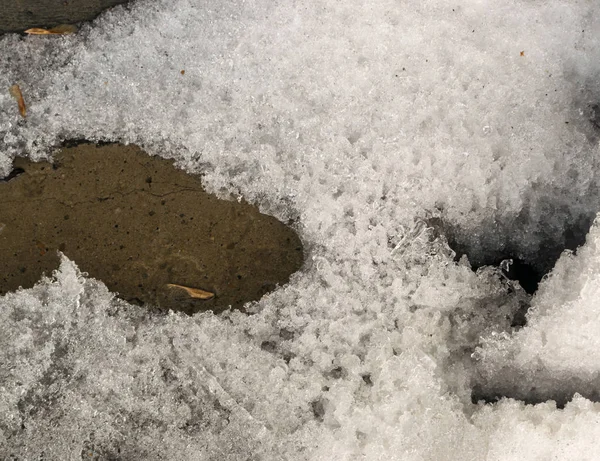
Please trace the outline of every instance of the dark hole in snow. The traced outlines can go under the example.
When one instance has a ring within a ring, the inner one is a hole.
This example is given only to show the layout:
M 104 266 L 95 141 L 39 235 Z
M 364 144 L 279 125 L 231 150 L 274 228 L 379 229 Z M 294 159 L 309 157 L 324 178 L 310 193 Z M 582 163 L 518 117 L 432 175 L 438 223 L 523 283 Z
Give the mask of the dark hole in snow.
M 277 348 L 277 344 L 273 341 L 263 341 L 261 344 L 261 349 L 267 352 L 273 353 L 275 352 Z
M 594 402 L 600 402 L 600 392 L 590 383 L 578 378 L 572 378 L 560 383 L 548 376 L 539 376 L 533 381 L 513 371 L 514 377 L 513 385 L 491 385 L 487 386 L 475 385 L 472 390 L 471 401 L 475 404 L 482 402 L 488 404 L 494 404 L 505 398 L 510 398 L 522 401 L 528 405 L 535 405 L 554 400 L 558 409 L 563 409 L 577 393 Z M 521 382 L 538 382 L 539 385 L 523 386 Z
M 537 290 L 539 283 L 544 275 L 537 270 L 533 266 L 522 261 L 517 258 L 512 259 L 505 259 L 498 264 L 504 275 L 509 279 L 514 281 L 518 281 L 520 285 L 527 293 L 532 294 Z
M 346 376 L 346 372 L 343 367 L 336 367 L 329 371 L 325 373 L 324 372 L 325 377 L 333 379 L 340 379 Z
M 508 225 L 496 223 L 490 227 L 483 223 L 476 236 L 470 235 L 451 225 L 444 223 L 443 227 L 450 247 L 456 254 L 456 262 L 465 254 L 475 272 L 483 266 L 493 266 L 498 267 L 506 278 L 517 282 L 527 293 L 532 294 L 536 292 L 543 277 L 551 271 L 562 253 L 566 250 L 576 251 L 578 247 L 585 243 L 585 239 L 596 214 L 591 212 L 575 218 L 566 216 L 570 221 L 557 226 L 546 226 L 542 223 L 538 226 L 539 230 L 548 228 L 547 234 L 538 236 L 536 242 L 535 249 L 526 248 L 519 240 L 519 234 L 529 233 L 527 229 L 510 229 Z
M 524 228 L 513 227 L 518 221 L 507 224 L 497 222 L 489 226 L 482 225 L 470 240 L 466 233 L 445 224 L 444 230 L 449 245 L 456 253 L 457 260 L 466 255 L 474 271 L 487 265 L 497 267 L 501 276 L 517 282 L 528 294 L 534 294 L 544 276 L 550 272 L 563 252 L 569 250 L 575 253 L 580 246 L 584 244 L 595 215 L 592 204 L 587 210 L 580 209 L 571 215 L 562 207 L 551 208 L 546 202 L 535 214 L 543 221 L 534 224 L 529 220 L 525 220 Z M 597 390 L 597 377 L 584 379 L 572 376 L 557 376 L 542 367 L 525 370 L 510 367 L 497 370 L 489 363 L 484 366 L 493 368 L 480 369 L 474 373 L 471 390 L 471 402 L 493 404 L 505 398 L 516 399 L 530 406 L 554 400 L 558 409 L 564 408 L 576 393 L 592 401 L 599 401 L 600 394 Z M 524 300 L 510 321 L 510 327 L 516 329 L 526 325 L 529 302 Z M 532 246 L 528 248 L 519 238 L 528 241 Z
M 21 175 L 25 171 L 21 168 L 14 168 L 8 175 L 2 178 L 0 178 L 0 182 L 7 182 Z
M 279 335 L 283 340 L 292 340 L 294 337 L 294 332 L 284 328 L 280 330 Z
M 593 125 L 595 128 L 600 129 L 600 104 L 594 104 L 590 106 L 590 121 Z
M 315 419 L 321 422 L 324 420 L 325 411 L 325 407 L 323 399 L 318 399 L 310 403 L 310 405 Z

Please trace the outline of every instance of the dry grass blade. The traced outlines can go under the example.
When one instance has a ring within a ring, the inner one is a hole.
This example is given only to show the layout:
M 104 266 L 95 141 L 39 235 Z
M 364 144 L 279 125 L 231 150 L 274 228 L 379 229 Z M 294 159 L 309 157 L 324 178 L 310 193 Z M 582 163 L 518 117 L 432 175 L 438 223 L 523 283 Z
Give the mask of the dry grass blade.
M 173 289 L 177 289 L 185 291 L 191 298 L 198 299 L 207 300 L 211 299 L 215 296 L 214 293 L 209 292 L 201 289 L 189 287 L 184 286 L 175 284 L 167 284 L 167 287 Z
M 63 35 L 72 34 L 77 32 L 77 27 L 73 25 L 63 24 L 65 25 L 60 25 L 50 29 L 36 28 L 32 28 L 24 31 L 26 33 L 32 35 Z
M 39 28 L 33 28 L 25 30 L 25 33 L 33 35 L 49 35 L 53 34 L 48 30 Z
M 10 87 L 9 91 L 12 96 L 16 99 L 18 103 L 19 111 L 22 117 L 26 118 L 26 107 L 24 99 L 20 88 L 19 85 L 15 84 Z

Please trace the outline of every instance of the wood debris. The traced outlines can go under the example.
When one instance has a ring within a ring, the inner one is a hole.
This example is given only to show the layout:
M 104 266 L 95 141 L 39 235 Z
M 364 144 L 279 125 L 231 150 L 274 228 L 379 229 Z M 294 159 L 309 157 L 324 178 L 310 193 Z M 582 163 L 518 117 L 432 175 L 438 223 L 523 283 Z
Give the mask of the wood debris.
M 193 288 L 175 284 L 167 284 L 166 287 L 173 289 L 177 289 L 185 291 L 191 298 L 196 299 L 208 300 L 213 298 L 216 294 L 197 288 Z
M 63 24 L 50 29 L 36 28 L 32 28 L 24 31 L 26 33 L 32 35 L 63 35 L 72 34 L 77 32 L 77 27 L 73 25 Z
M 17 100 L 20 114 L 24 119 L 26 116 L 26 107 L 22 93 L 20 88 L 18 84 L 13 84 L 9 89 L 10 94 Z

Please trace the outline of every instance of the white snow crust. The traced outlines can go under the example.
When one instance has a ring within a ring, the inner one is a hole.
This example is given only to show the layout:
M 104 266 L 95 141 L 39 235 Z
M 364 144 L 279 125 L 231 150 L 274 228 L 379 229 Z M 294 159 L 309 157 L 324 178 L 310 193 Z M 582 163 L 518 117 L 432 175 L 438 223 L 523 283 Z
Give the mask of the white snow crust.
M 75 262 L 63 257 L 60 269 L 33 288 L 0 297 L 0 458 L 24 460 L 112 459 L 135 460 L 600 460 L 600 318 L 600 228 L 595 223 L 578 254 L 565 253 L 532 299 L 490 266 L 473 273 L 466 257 L 456 262 L 442 230 L 428 224 L 440 215 L 473 244 L 473 258 L 506 242 L 525 255 L 535 255 L 569 223 L 600 212 L 599 132 L 588 119 L 600 98 L 600 6 L 591 1 L 395 1 L 149 0 L 110 10 L 74 36 L 51 37 L 7 35 L 0 38 L 0 89 L 18 82 L 28 104 L 28 117 L 22 120 L 8 91 L 0 92 L 0 170 L 9 172 L 14 155 L 45 158 L 65 139 L 86 139 L 140 144 L 150 153 L 176 159 L 178 167 L 201 175 L 208 190 L 224 197 L 242 197 L 282 220 L 293 219 L 305 246 L 306 263 L 288 284 L 249 307 L 252 315 L 238 313 L 154 316 L 113 296 L 102 283 L 80 273 Z M 492 404 L 470 402 L 473 386 L 511 397 Z M 509 319 L 526 303 L 532 303 L 525 328 L 513 330 Z

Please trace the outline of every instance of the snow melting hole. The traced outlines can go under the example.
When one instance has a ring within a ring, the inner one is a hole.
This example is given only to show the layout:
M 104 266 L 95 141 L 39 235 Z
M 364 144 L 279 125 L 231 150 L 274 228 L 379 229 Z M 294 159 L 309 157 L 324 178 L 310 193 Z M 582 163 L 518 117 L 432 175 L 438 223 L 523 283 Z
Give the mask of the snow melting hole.
M 563 251 L 568 250 L 576 252 L 577 248 L 585 243 L 585 238 L 592 224 L 595 214 L 591 212 L 566 222 L 558 229 L 554 226 L 547 226 L 551 230 L 557 230 L 556 235 L 548 232 L 537 237 L 539 242 L 534 252 L 524 248 L 518 237 L 528 229 L 509 229 L 506 225 L 496 222 L 492 224 L 485 221 L 475 233 L 475 237 L 467 235 L 456 226 L 446 223 L 442 224 L 446 235 L 449 247 L 456 253 L 456 262 L 464 255 L 466 255 L 474 272 L 485 266 L 493 266 L 499 268 L 507 279 L 518 282 L 521 287 L 529 294 L 534 294 L 544 276 L 551 271 Z M 547 227 L 541 222 L 538 227 L 542 229 Z M 564 212 L 565 219 L 570 219 L 568 215 Z
M 527 313 L 531 296 L 535 294 L 541 281 L 553 268 L 563 251 L 570 250 L 575 253 L 584 243 L 593 221 L 593 215 L 582 213 L 577 217 L 570 217 L 564 210 L 558 215 L 566 219 L 560 226 L 556 225 L 556 212 L 547 219 L 553 221 L 551 226 L 541 222 L 537 229 L 550 229 L 538 235 L 539 243 L 535 251 L 528 251 L 517 239 L 525 231 L 518 229 L 512 229 L 508 233 L 508 226 L 498 222 L 491 225 L 484 224 L 475 232 L 476 237 L 470 240 L 457 226 L 452 226 L 437 219 L 429 223 L 432 227 L 443 228 L 449 246 L 456 254 L 457 261 L 466 255 L 474 271 L 482 270 L 489 266 L 497 268 L 497 273 L 507 281 L 507 293 L 510 297 L 519 284 L 529 296 L 519 296 L 519 309 L 510 320 L 510 329 L 507 333 L 513 332 L 527 325 Z M 593 401 L 599 401 L 600 394 L 587 381 L 574 377 L 565 378 L 558 382 L 551 376 L 544 375 L 543 370 L 538 372 L 534 378 L 524 370 L 512 369 L 504 371 L 509 374 L 499 382 L 478 379 L 475 369 L 471 391 L 471 401 L 475 404 L 481 402 L 494 404 L 503 398 L 510 398 L 522 401 L 527 404 L 537 404 L 548 401 L 555 401 L 558 408 L 562 408 L 578 393 Z M 562 211 L 558 206 L 555 212 Z M 469 347 L 467 354 L 473 352 Z M 555 235 L 550 232 L 558 230 Z

